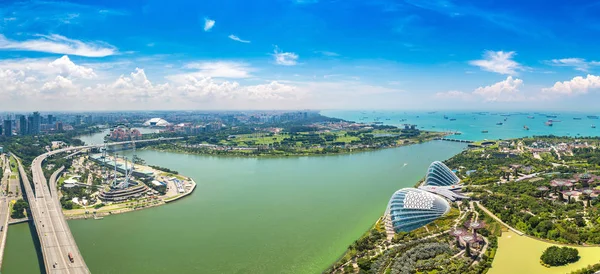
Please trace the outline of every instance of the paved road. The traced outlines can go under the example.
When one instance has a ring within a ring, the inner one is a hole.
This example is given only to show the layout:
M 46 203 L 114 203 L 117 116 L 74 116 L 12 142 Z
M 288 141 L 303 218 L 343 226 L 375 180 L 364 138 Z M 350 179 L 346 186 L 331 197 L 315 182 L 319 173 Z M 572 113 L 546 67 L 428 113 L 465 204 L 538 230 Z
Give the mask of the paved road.
M 48 186 L 44 187 L 40 182 L 46 182 L 39 179 L 40 174 L 33 174 L 34 182 L 36 191 L 35 194 L 24 169 L 20 161 L 18 161 L 20 174 L 23 180 L 24 189 L 29 203 L 34 225 L 38 234 L 45 266 L 47 273 L 90 273 L 81 256 L 77 247 L 74 243 L 73 237 L 65 223 L 62 215 L 62 211 L 55 201 L 50 197 Z M 70 252 L 74 256 L 74 261 L 72 264 L 67 257 Z
M 63 166 L 62 166 L 53 173 L 50 178 L 50 183 L 49 185 L 52 198 L 53 197 L 60 200 L 60 198 L 57 192 L 58 187 L 57 186 L 57 180 L 58 174 L 59 174 L 63 171 L 65 167 Z
M 10 171 L 10 166 L 6 158 L 3 154 L 2 159 L 3 165 L 5 168 L 0 184 L 0 230 L 0 266 L 2 265 L 4 249 L 5 247 L 8 227 L 9 215 L 9 204 L 10 200 L 7 196 L 7 186 L 9 179 L 10 173 L 6 170 Z

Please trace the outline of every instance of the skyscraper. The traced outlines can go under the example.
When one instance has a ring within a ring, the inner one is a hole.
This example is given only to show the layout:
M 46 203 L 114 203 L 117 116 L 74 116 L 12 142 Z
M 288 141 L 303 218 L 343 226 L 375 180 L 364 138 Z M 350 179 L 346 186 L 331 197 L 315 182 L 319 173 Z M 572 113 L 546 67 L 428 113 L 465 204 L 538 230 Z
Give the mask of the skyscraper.
M 47 119 L 47 124 L 53 124 L 54 122 L 54 118 L 52 114 L 48 114 Z
M 12 137 L 12 121 L 10 120 L 4 120 L 4 124 L 3 126 L 4 132 L 4 136 L 10 137 L 11 135 Z
M 35 135 L 38 135 L 40 132 L 41 119 L 40 114 L 39 112 L 34 112 L 33 115 L 32 128 L 31 133 Z
M 27 135 L 29 135 L 33 134 L 33 126 L 34 124 L 33 119 L 33 115 L 32 117 L 31 115 L 27 117 Z
M 28 131 L 27 126 L 27 119 L 25 115 L 20 115 L 19 118 L 19 129 L 20 135 L 27 135 Z

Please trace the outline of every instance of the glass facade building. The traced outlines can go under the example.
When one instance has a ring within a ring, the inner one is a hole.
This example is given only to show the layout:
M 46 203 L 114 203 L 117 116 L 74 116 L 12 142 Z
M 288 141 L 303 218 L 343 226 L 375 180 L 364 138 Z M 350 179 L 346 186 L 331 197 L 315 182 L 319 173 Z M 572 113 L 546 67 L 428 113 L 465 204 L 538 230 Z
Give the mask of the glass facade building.
M 395 232 L 408 232 L 423 226 L 433 221 L 446 213 L 450 210 L 450 204 L 443 198 L 439 196 L 423 190 L 412 188 L 405 188 L 397 191 L 393 194 L 388 204 L 385 215 L 387 225 L 392 227 Z
M 439 161 L 435 161 L 429 166 L 426 177 L 424 185 L 429 186 L 448 186 L 460 184 L 460 180 L 453 171 L 449 169 L 446 165 Z

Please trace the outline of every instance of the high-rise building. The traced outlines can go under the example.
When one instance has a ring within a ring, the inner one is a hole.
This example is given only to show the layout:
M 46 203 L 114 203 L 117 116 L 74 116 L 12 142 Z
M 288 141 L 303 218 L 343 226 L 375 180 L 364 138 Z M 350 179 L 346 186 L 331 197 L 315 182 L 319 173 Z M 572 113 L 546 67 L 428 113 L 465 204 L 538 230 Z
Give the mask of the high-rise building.
M 26 135 L 28 134 L 27 121 L 27 117 L 24 115 L 20 115 L 19 118 L 19 131 L 20 135 Z
M 63 123 L 59 121 L 59 122 L 56 123 L 56 130 L 60 132 L 61 131 L 63 131 Z
M 54 124 L 55 120 L 54 122 L 54 118 L 52 114 L 48 114 L 47 119 L 47 123 L 50 124 Z
M 41 119 L 40 114 L 39 112 L 34 112 L 33 115 L 32 128 L 31 133 L 34 135 L 38 135 L 40 132 Z
M 76 115 L 75 118 L 74 125 L 80 125 L 82 122 L 82 116 L 80 115 Z
M 32 117 L 31 115 L 27 117 L 27 134 L 29 135 L 33 134 L 33 126 L 34 124 L 33 119 L 33 115 Z
M 10 120 L 4 120 L 3 128 L 4 130 L 4 136 L 8 136 L 8 137 L 12 136 L 12 121 Z

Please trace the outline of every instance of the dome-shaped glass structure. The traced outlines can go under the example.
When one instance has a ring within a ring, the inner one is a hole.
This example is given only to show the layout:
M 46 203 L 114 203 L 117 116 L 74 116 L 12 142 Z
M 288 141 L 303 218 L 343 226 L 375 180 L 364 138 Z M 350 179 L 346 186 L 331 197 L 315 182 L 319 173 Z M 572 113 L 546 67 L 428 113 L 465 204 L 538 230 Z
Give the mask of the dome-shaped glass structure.
M 162 127 L 170 125 L 168 124 L 170 123 L 161 118 L 152 118 L 152 119 L 145 121 L 143 125 L 146 126 L 155 126 Z
M 405 188 L 397 191 L 393 194 L 388 204 L 385 215 L 388 221 L 395 232 L 408 232 L 423 226 L 433 221 L 448 212 L 450 208 L 449 203 L 441 197 L 423 190 L 412 188 Z
M 429 166 L 426 177 L 425 182 L 425 186 L 446 186 L 455 185 L 459 184 L 460 180 L 446 165 L 439 161 L 435 161 Z

